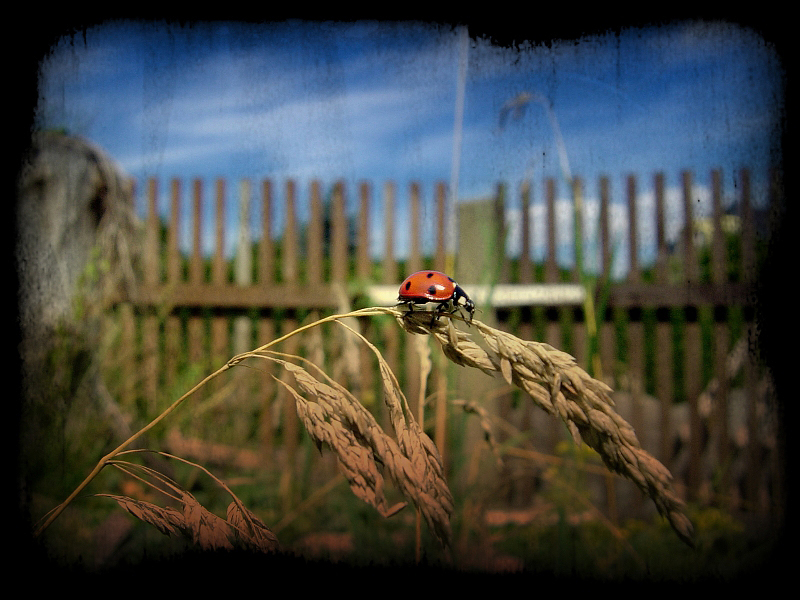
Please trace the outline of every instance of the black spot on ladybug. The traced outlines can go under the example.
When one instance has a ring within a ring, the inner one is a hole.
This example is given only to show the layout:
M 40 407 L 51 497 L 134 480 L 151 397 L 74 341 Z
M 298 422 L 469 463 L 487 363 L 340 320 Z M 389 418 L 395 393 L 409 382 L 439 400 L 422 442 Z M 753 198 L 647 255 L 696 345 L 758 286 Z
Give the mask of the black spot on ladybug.
M 406 283 L 405 288 L 407 290 L 409 290 L 411 286 L 411 282 L 410 281 Z
M 428 272 L 426 275 L 427 278 L 430 278 L 434 276 L 434 273 L 432 272 Z
M 437 292 L 436 287 L 433 285 L 432 285 L 427 289 L 427 293 L 433 295 Z

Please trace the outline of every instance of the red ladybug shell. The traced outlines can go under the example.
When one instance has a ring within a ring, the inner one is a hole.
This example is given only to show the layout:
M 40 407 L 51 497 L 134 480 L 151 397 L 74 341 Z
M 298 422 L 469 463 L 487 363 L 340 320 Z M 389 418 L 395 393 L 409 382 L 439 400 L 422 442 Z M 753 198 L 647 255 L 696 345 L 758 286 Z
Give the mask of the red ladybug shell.
M 452 299 L 457 286 L 453 279 L 441 272 L 428 270 L 416 272 L 405 279 L 399 288 L 399 300 L 418 303 L 433 302 L 444 302 Z
M 476 308 L 474 303 L 455 281 L 447 275 L 437 271 L 428 270 L 417 272 L 406 278 L 400 286 L 398 298 L 399 303 L 408 305 L 409 310 L 413 311 L 413 304 L 424 304 L 429 302 L 440 303 L 434 314 L 434 321 L 446 311 L 453 312 L 461 308 L 465 309 L 468 313 L 471 321 Z

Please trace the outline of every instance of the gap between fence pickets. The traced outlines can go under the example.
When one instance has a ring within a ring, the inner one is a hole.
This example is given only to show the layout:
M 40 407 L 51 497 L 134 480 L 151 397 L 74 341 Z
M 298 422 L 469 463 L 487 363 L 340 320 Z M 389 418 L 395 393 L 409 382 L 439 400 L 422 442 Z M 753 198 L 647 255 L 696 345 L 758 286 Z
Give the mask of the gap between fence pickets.
M 583 305 L 586 295 L 585 289 L 581 284 L 556 283 L 552 284 L 499 284 L 494 286 L 484 285 L 469 285 L 469 297 L 477 304 L 485 304 L 489 302 L 495 307 L 538 306 Z M 373 285 L 368 287 L 368 294 L 373 304 L 381 306 L 395 304 L 398 298 L 399 283 L 395 285 Z

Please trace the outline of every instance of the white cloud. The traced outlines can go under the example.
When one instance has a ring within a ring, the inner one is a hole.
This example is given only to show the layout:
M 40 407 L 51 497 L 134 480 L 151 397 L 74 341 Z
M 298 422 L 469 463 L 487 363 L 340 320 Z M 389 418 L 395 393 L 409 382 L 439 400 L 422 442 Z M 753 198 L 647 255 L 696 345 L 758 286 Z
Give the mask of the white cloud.
M 617 278 L 624 276 L 629 268 L 629 215 L 626 199 L 612 198 L 609 208 L 609 231 L 612 256 L 612 275 Z M 641 266 L 647 266 L 653 262 L 657 245 L 656 233 L 655 196 L 653 190 L 649 189 L 637 193 L 637 230 L 639 262 Z M 591 195 L 584 197 L 583 236 L 584 265 L 587 271 L 597 273 L 600 269 L 600 231 L 599 227 L 600 203 L 598 196 Z M 557 261 L 562 266 L 574 266 L 574 224 L 573 201 L 561 195 L 555 203 L 556 245 Z M 667 243 L 676 243 L 684 222 L 684 204 L 682 186 L 671 186 L 665 188 L 665 234 Z M 540 198 L 529 207 L 530 238 L 533 258 L 537 261 L 543 261 L 547 251 L 547 215 L 545 202 Z M 521 248 L 521 215 L 518 206 L 506 210 L 507 236 L 506 251 L 511 256 L 518 256 Z M 709 216 L 711 212 L 711 192 L 707 186 L 696 184 L 692 185 L 693 217 Z

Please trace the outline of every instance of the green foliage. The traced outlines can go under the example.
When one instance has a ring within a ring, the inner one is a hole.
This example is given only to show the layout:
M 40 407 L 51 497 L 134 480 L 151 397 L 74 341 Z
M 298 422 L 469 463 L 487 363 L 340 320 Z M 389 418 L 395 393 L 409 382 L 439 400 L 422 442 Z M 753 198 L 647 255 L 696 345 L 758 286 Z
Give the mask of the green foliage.
M 522 559 L 526 570 L 564 577 L 602 581 L 646 581 L 685 582 L 714 580 L 719 581 L 733 580 L 767 566 L 767 558 L 772 547 L 771 542 L 746 533 L 741 523 L 715 508 L 697 509 L 689 512 L 696 529 L 697 547 L 694 551 L 678 540 L 666 522 L 659 518 L 653 521 L 629 520 L 618 530 L 622 537 L 598 519 L 578 519 L 576 514 L 556 506 L 557 519 L 551 524 L 532 523 L 524 526 L 507 526 L 490 531 L 497 551 Z

